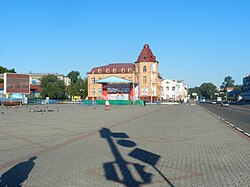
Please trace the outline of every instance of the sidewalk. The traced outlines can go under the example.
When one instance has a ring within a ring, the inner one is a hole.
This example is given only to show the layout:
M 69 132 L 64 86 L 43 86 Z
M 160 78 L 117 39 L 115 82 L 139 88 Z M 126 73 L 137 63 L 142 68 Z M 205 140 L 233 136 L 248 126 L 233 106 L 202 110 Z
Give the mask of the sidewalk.
M 88 187 L 105 186 L 184 186 L 208 186 L 250 186 L 250 139 L 245 137 L 204 110 L 200 106 L 174 105 L 152 105 L 144 107 L 136 106 L 112 106 L 110 111 L 105 111 L 103 106 L 87 106 L 74 104 L 70 105 L 51 105 L 41 106 L 47 112 L 29 112 L 36 110 L 35 106 L 16 109 L 0 109 L 0 173 L 1 177 L 0 185 L 21 183 L 25 186 L 54 186 L 84 186 Z

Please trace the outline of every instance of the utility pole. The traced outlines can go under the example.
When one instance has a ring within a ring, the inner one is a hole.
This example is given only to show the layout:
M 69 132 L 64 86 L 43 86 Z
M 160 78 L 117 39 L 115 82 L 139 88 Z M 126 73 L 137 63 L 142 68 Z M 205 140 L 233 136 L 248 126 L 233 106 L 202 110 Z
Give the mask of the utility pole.
M 151 104 L 152 102 L 153 91 L 152 84 L 152 63 L 150 66 L 150 80 L 151 94 Z
M 135 83 L 134 79 L 135 77 L 134 72 L 133 70 L 132 79 L 133 93 L 133 98 L 132 96 L 133 101 L 133 105 L 134 105 L 135 99 L 135 90 L 134 81 Z

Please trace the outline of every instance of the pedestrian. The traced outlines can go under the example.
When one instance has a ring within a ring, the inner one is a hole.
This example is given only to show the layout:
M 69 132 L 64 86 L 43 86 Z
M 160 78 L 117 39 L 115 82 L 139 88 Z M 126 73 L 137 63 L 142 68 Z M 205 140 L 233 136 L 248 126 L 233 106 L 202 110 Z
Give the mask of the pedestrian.
M 110 108 L 109 104 L 110 106 L 108 99 L 106 99 L 105 104 L 105 110 L 109 110 Z
M 143 102 L 144 106 L 146 106 L 146 99 L 144 97 Z

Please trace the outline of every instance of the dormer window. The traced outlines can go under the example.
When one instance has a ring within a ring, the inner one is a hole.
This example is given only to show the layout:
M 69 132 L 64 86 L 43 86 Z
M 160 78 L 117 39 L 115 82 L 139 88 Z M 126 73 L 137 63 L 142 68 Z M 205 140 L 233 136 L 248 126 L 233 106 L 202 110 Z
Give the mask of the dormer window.
M 113 68 L 113 73 L 116 73 L 117 72 L 116 68 Z
M 132 68 L 128 68 L 128 72 L 132 72 Z
M 122 68 L 121 71 L 123 73 L 125 73 L 125 68 Z
M 98 70 L 98 73 L 102 73 L 102 69 L 100 67 Z
M 110 69 L 108 67 L 106 70 L 106 73 L 110 73 Z
M 145 61 L 146 57 L 146 56 L 143 57 Z

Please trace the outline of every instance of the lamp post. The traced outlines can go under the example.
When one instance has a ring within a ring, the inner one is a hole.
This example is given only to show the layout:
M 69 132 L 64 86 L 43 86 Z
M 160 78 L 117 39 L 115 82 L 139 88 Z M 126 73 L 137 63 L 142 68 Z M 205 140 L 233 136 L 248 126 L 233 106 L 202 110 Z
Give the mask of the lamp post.
M 152 63 L 150 66 L 150 80 L 151 94 L 151 104 L 152 102 L 153 91 L 152 84 Z
M 92 98 L 92 102 L 94 99 L 94 71 L 92 71 L 92 81 L 91 79 L 92 84 L 92 88 L 91 92 Z

